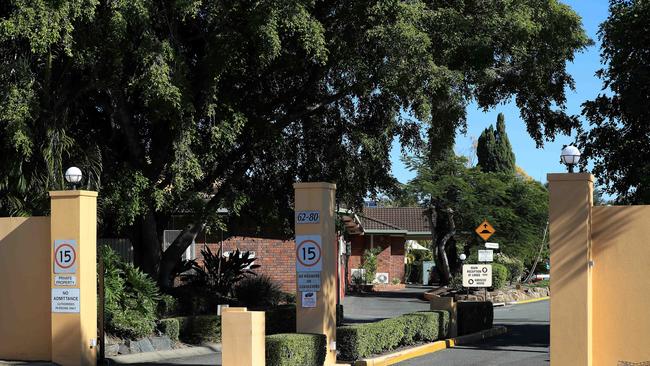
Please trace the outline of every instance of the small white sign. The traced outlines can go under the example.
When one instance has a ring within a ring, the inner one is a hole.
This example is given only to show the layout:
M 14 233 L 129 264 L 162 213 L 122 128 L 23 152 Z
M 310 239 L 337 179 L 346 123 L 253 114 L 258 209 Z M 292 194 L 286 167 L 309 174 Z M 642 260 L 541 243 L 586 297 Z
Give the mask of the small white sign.
M 490 249 L 499 249 L 499 243 L 487 242 L 485 244 L 485 248 Z
M 317 297 L 317 292 L 302 292 L 301 302 L 301 306 L 304 308 L 314 308 L 316 307 Z
M 77 260 L 78 256 L 77 251 L 77 244 L 76 240 L 54 240 L 54 257 L 53 259 L 54 273 L 77 273 Z
M 54 278 L 54 285 L 57 286 L 75 286 L 77 285 L 76 276 L 68 275 L 56 275 Z
M 296 224 L 316 224 L 320 222 L 320 211 L 315 210 L 313 211 L 298 211 L 296 214 Z
M 52 313 L 80 313 L 80 289 L 76 288 L 65 289 L 57 288 L 52 288 L 51 309 Z
M 322 241 L 320 235 L 302 235 L 300 236 L 296 236 L 296 268 L 297 272 L 307 272 L 322 271 Z
M 493 250 L 478 250 L 478 261 L 481 262 L 493 262 L 494 259 Z
M 309 292 L 314 291 L 320 291 L 321 287 L 321 272 L 297 272 L 298 282 L 298 291 L 305 291 Z
M 463 265 L 463 287 L 492 287 L 492 265 L 487 265 Z

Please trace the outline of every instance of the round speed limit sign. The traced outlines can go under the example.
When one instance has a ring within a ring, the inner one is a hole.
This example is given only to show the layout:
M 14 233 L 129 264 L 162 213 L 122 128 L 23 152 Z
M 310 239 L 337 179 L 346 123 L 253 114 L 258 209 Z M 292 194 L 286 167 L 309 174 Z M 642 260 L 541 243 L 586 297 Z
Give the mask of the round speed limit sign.
M 304 235 L 296 237 L 296 268 L 298 272 L 322 271 L 322 254 L 321 235 Z
M 55 240 L 54 245 L 54 273 L 77 273 L 77 244 L 75 240 Z

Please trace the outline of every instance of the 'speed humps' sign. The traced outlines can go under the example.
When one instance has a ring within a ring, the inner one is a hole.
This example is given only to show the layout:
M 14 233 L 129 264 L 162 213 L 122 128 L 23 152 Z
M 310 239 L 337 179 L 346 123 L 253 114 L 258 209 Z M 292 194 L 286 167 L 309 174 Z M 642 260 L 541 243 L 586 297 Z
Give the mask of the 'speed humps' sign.
M 492 265 L 463 265 L 463 287 L 492 287 Z

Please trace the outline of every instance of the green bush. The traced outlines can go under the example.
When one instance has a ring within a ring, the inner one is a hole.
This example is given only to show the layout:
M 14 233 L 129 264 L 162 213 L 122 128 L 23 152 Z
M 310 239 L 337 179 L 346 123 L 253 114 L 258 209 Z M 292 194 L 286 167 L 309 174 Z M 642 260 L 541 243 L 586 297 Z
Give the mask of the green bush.
M 203 315 L 199 316 L 191 316 L 179 317 L 173 318 L 179 321 L 179 339 L 185 343 L 194 344 L 199 344 L 207 342 L 217 343 L 221 341 L 221 318 L 216 315 Z
M 461 301 L 457 303 L 457 321 L 458 335 L 463 335 L 477 332 L 483 330 L 492 328 L 494 311 L 492 303 L 488 301 L 484 302 L 470 301 Z
M 448 335 L 449 321 L 449 311 L 424 311 L 404 315 L 371 323 L 337 327 L 337 346 L 342 360 L 351 361 L 377 354 L 403 346 L 410 345 L 420 342 L 429 342 L 444 338 Z
M 384 248 L 378 247 L 373 248 L 365 250 L 363 255 L 363 259 L 362 263 L 361 268 L 365 270 L 363 276 L 365 283 L 369 284 L 374 282 L 377 269 L 378 256 Z
M 202 265 L 195 261 L 189 261 L 192 269 L 191 273 L 180 277 L 184 280 L 209 293 L 215 293 L 226 298 L 230 296 L 235 285 L 247 276 L 255 276 L 256 274 L 253 270 L 259 268 L 259 265 L 253 264 L 255 260 L 250 251 L 242 252 L 237 249 L 226 256 L 222 255 L 221 248 L 215 254 L 207 245 L 200 251 L 203 259 Z
M 207 291 L 196 284 L 187 284 L 169 290 L 170 294 L 177 300 L 176 310 L 173 315 L 191 316 L 202 315 L 216 315 L 219 304 L 227 304 L 233 306 L 237 305 L 233 299 L 224 297 L 216 293 Z
M 265 341 L 266 345 L 266 366 L 322 366 L 325 360 L 326 354 L 326 339 L 325 335 L 319 334 L 278 334 L 266 336 Z
M 104 287 L 105 297 L 104 304 L 106 317 L 105 322 L 108 332 L 119 337 L 135 339 L 153 334 L 155 329 L 157 316 L 156 311 L 160 297 L 159 290 L 154 280 L 129 263 L 125 263 L 117 253 L 107 246 L 102 246 L 101 250 L 104 267 Z
M 171 339 L 175 341 L 179 341 L 179 336 L 180 324 L 178 319 L 174 318 L 167 319 L 163 319 L 159 320 L 158 324 L 158 328 L 161 333 L 167 336 Z
M 505 266 L 508 270 L 509 275 L 508 278 L 509 283 L 511 284 L 520 282 L 524 271 L 524 263 L 521 259 L 509 257 L 503 254 L 497 254 L 495 257 L 495 263 L 501 264 Z
M 161 296 L 157 306 L 157 314 L 159 318 L 163 318 L 179 314 L 179 307 L 178 300 L 169 294 L 165 294 Z
M 336 307 L 336 325 L 339 326 L 343 324 L 344 318 L 344 309 L 342 304 L 337 304 Z
M 498 290 L 504 287 L 507 283 L 509 277 L 509 273 L 507 267 L 501 264 L 497 263 L 492 263 L 492 289 Z
M 233 289 L 233 295 L 243 306 L 254 309 L 257 308 L 264 308 L 276 306 L 282 301 L 284 294 L 281 290 L 281 285 L 276 282 L 266 275 L 260 275 L 258 276 L 250 276 L 246 277 L 237 283 Z
M 296 333 L 296 308 L 295 304 L 289 304 L 276 307 L 265 311 L 265 323 L 266 335 L 270 335 L 282 333 Z

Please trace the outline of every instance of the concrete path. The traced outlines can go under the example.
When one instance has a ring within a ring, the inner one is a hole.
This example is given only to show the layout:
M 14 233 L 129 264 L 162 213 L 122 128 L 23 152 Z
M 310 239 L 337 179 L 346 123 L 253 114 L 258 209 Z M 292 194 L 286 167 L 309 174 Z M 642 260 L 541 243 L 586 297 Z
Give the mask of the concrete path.
M 391 292 L 376 293 L 365 295 L 346 295 L 343 301 L 344 315 L 344 321 L 348 323 L 371 322 L 387 318 L 392 318 L 407 313 L 425 310 L 429 310 L 429 302 L 422 300 L 422 294 L 430 289 L 430 287 L 409 287 L 403 290 Z
M 444 350 L 436 353 L 399 363 L 400 366 L 470 366 L 474 365 L 491 366 L 513 366 L 517 365 L 536 366 L 546 366 L 550 365 L 549 344 L 549 301 L 543 301 L 534 303 L 495 308 L 495 325 L 505 325 L 508 329 L 508 334 L 489 340 L 484 343 Z

